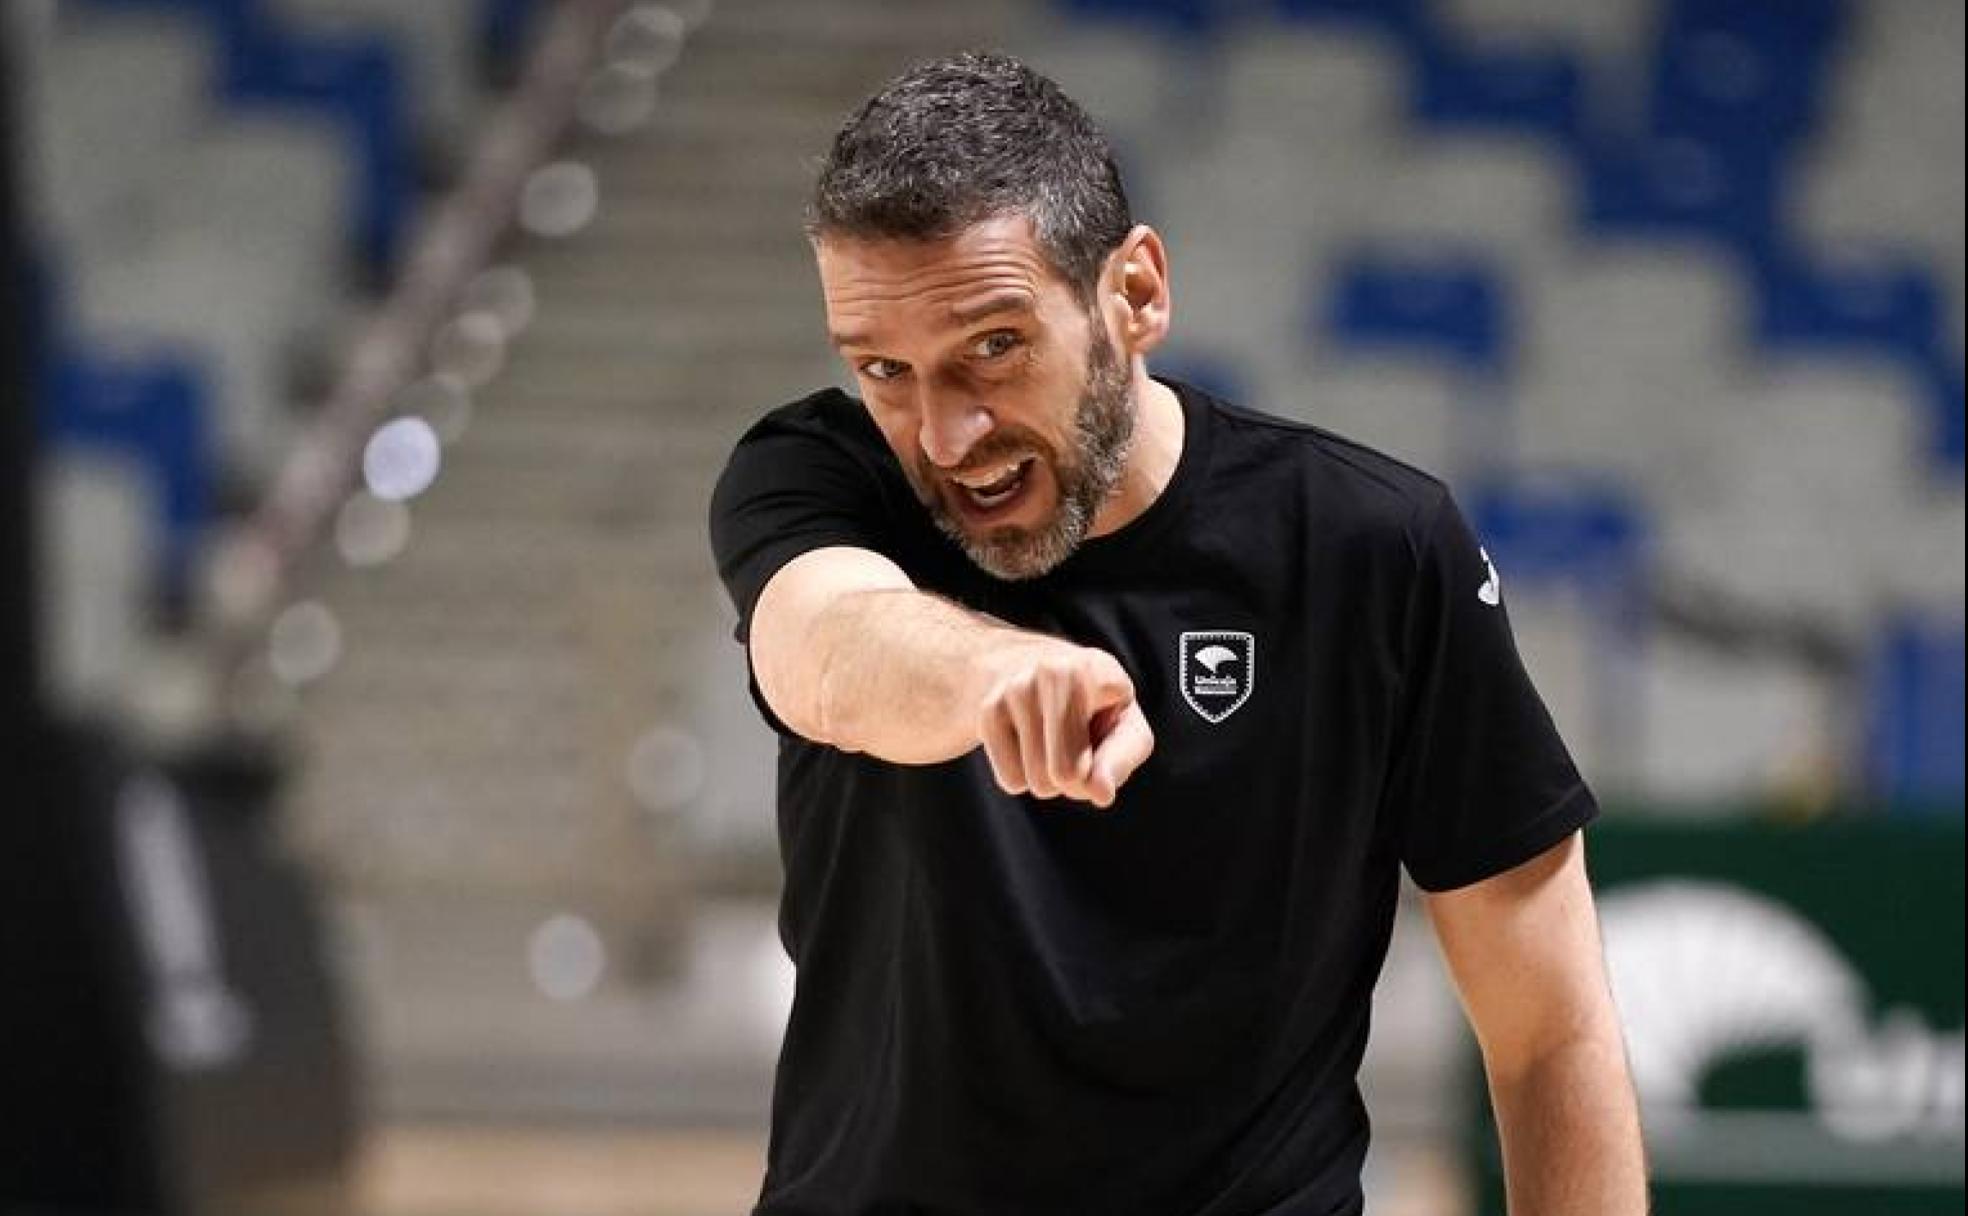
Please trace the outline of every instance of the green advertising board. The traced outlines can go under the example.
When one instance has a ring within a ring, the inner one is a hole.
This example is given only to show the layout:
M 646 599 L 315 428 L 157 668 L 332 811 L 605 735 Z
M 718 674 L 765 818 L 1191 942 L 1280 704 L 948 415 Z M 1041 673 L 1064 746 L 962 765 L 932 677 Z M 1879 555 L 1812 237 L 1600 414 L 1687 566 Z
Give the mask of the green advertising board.
M 1961 1216 L 1963 1210 L 1963 836 L 1960 821 L 1844 819 L 1797 826 L 1614 818 L 1589 831 L 1589 855 L 1607 953 L 1645 1113 L 1656 1216 Z M 1505 1209 L 1493 1128 L 1484 1102 L 1473 1142 L 1482 1214 L 1503 1216 Z

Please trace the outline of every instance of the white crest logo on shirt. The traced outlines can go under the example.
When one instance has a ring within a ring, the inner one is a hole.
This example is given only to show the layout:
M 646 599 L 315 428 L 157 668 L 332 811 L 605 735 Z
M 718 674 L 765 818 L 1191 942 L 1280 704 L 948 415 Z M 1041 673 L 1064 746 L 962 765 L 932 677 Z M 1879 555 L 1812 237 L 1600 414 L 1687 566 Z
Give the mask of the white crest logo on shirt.
M 1486 568 L 1487 580 L 1478 588 L 1478 598 L 1485 605 L 1495 607 L 1501 603 L 1501 579 L 1494 563 L 1485 549 L 1478 549 Z
M 1255 642 L 1252 633 L 1233 631 L 1193 631 L 1181 633 L 1179 644 L 1179 682 L 1184 699 L 1202 717 L 1213 724 L 1222 722 L 1248 700 L 1254 688 L 1255 666 Z

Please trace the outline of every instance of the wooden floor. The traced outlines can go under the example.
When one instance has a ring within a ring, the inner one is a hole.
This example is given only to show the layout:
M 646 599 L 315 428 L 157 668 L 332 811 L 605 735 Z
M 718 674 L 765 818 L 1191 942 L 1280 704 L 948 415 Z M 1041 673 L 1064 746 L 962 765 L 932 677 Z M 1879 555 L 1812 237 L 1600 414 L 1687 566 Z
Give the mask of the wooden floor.
M 543 1130 L 428 1128 L 394 1128 L 373 1137 L 358 1179 L 363 1216 L 740 1216 L 749 1210 L 762 1176 L 763 1144 L 758 1136 L 715 1132 L 674 1133 Z
M 385 1130 L 373 1137 L 360 1174 L 363 1216 L 744 1216 L 755 1197 L 762 1171 L 763 1145 L 757 1136 L 738 1133 L 447 1128 L 411 1127 Z M 1455 1170 L 1441 1152 L 1376 1148 L 1377 1166 L 1368 1177 L 1375 1185 L 1374 1216 L 1456 1216 L 1465 1211 Z

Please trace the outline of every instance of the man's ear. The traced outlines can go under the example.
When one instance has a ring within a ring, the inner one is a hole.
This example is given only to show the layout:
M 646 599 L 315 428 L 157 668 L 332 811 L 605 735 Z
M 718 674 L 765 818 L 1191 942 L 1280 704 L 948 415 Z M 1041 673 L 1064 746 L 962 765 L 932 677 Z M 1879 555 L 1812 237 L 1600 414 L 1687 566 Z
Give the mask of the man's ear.
M 1171 321 L 1171 291 L 1166 250 L 1158 234 L 1148 225 L 1136 225 L 1110 257 L 1105 287 L 1116 324 L 1116 330 L 1131 356 L 1145 355 L 1165 340 Z

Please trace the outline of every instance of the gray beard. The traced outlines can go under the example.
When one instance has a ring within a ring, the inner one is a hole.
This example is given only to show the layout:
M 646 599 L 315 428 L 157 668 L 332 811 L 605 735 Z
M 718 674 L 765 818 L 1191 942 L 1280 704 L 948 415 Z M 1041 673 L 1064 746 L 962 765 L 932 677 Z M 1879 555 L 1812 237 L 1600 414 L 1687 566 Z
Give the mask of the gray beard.
M 1059 490 L 1059 503 L 1050 521 L 1034 529 L 998 528 L 983 536 L 970 535 L 937 495 L 927 503 L 936 526 L 978 566 L 1000 580 L 1019 581 L 1040 577 L 1063 563 L 1086 539 L 1101 505 L 1115 492 L 1127 467 L 1136 421 L 1130 376 L 1096 317 L 1083 390 L 1075 415 L 1073 452 L 1069 462 L 1049 464 Z

